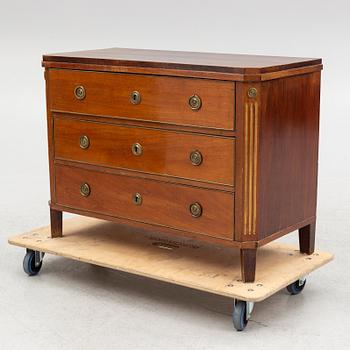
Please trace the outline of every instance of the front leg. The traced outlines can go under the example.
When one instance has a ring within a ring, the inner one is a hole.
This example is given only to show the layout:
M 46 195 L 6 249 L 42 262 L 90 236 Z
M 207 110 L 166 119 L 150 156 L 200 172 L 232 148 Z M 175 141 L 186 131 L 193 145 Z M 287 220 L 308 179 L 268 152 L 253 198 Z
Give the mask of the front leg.
M 256 258 L 257 250 L 256 248 L 254 249 L 241 249 L 240 251 L 241 263 L 241 273 L 243 282 L 254 282 L 255 278 L 256 262 Z
M 299 241 L 300 251 L 301 253 L 305 253 L 309 255 L 313 253 L 314 252 L 315 240 L 315 222 L 312 223 L 299 229 Z
M 50 208 L 50 212 L 51 232 L 51 237 L 54 238 L 58 237 L 62 237 L 62 211 L 55 210 Z

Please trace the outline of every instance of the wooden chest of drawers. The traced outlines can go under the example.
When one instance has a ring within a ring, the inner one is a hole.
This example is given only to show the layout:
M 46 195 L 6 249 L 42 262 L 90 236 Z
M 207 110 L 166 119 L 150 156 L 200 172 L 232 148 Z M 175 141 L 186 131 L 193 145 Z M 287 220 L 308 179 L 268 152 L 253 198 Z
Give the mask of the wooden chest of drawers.
M 294 230 L 299 230 L 300 251 L 311 255 L 314 249 L 316 202 L 320 77 L 322 66 L 320 59 L 194 53 L 123 49 L 100 50 L 48 55 L 43 56 L 47 91 L 47 111 L 51 197 L 51 237 L 62 237 L 62 211 L 96 217 L 163 233 L 239 248 L 241 252 L 242 279 L 247 282 L 254 281 L 257 248 Z

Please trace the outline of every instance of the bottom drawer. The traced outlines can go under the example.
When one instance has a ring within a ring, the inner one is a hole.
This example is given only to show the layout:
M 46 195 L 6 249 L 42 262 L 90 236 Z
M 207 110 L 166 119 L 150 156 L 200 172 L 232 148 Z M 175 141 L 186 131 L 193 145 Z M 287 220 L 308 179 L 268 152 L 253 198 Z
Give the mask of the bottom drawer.
M 232 240 L 234 235 L 234 225 L 233 221 L 234 213 L 234 194 L 225 192 L 169 183 L 111 174 L 63 165 L 56 165 L 55 169 L 56 175 L 56 202 L 61 205 L 97 213 L 144 222 L 207 235 Z

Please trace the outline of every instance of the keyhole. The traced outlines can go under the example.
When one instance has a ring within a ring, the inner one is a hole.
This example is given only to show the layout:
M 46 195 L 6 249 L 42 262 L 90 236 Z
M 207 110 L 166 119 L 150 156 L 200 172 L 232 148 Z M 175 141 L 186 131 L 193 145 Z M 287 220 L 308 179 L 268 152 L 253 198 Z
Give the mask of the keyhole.
M 133 196 L 133 200 L 134 204 L 139 205 L 143 204 L 142 203 L 142 197 L 140 193 L 135 193 Z
M 130 102 L 135 105 L 140 103 L 141 101 L 141 96 L 139 92 L 137 91 L 133 91 L 130 96 Z
M 143 152 L 143 150 L 141 144 L 137 143 L 134 143 L 131 148 L 133 154 L 137 156 L 140 156 Z

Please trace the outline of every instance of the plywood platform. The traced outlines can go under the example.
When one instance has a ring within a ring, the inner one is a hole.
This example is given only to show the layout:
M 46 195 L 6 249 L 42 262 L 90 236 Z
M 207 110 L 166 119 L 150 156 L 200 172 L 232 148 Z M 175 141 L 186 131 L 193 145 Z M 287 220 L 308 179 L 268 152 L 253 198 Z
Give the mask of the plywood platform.
M 15 236 L 9 239 L 10 244 L 61 256 L 164 281 L 233 298 L 249 301 L 260 301 L 264 299 L 333 259 L 332 254 L 325 252 L 316 252 L 310 256 L 300 254 L 297 247 L 283 244 L 273 243 L 258 249 L 256 281 L 252 283 L 241 283 L 240 278 L 240 265 L 239 250 L 205 245 L 191 240 L 177 240 L 154 234 L 139 231 L 112 223 L 95 219 L 83 217 L 78 217 L 64 221 L 64 237 L 51 239 L 49 227 L 40 228 L 27 233 Z

